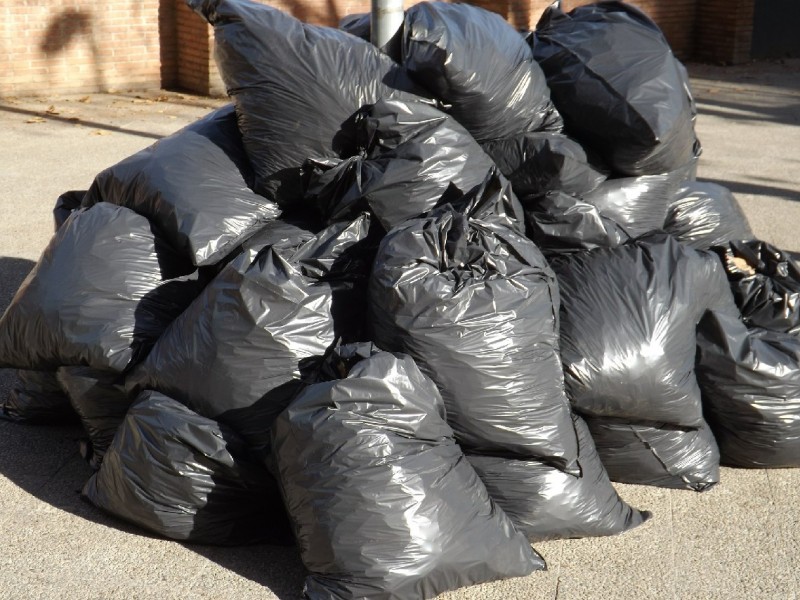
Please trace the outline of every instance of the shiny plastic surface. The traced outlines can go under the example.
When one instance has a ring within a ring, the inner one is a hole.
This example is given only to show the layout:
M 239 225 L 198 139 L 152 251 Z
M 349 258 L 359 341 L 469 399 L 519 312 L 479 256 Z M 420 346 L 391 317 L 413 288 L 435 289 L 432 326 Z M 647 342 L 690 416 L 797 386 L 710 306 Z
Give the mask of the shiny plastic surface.
M 565 193 L 579 195 L 591 191 L 606 179 L 606 175 L 591 165 L 583 148 L 575 141 L 559 133 L 545 132 L 530 132 L 484 143 L 483 148 L 511 183 L 515 192 L 519 197 L 538 196 L 551 191 L 560 191 Z
M 533 542 L 553 539 L 590 537 L 615 535 L 636 527 L 650 517 L 649 513 L 633 509 L 618 496 L 595 449 L 594 443 L 586 425 L 580 417 L 573 415 L 579 446 L 578 463 L 580 467 L 580 476 L 574 476 L 537 461 L 489 456 L 468 456 L 469 460 L 486 486 L 490 495 L 511 519 L 515 526 Z
M 277 205 L 252 191 L 253 177 L 252 168 L 243 148 L 233 106 L 229 105 L 211 113 L 202 119 L 136 153 L 97 175 L 83 201 L 83 207 L 103 202 L 126 206 L 156 223 L 167 241 L 184 256 L 198 266 L 214 264 L 279 212 Z
M 564 390 L 558 350 L 558 316 L 559 294 L 555 276 L 534 243 L 504 226 L 474 220 L 453 210 L 444 210 L 429 218 L 412 221 L 390 232 L 381 244 L 370 281 L 369 321 L 373 340 L 382 347 L 412 355 L 424 373 L 436 382 L 447 407 L 447 418 L 460 444 L 469 452 L 521 456 L 538 459 L 565 470 L 576 470 L 577 443 Z
M 698 428 L 680 428 L 660 423 L 635 423 L 622 420 L 586 417 L 586 421 L 595 443 L 599 457 L 606 469 L 611 480 L 616 482 L 676 489 L 687 489 L 700 492 L 708 489 L 720 481 L 720 454 L 716 441 L 708 424 L 704 423 Z
M 663 229 L 670 205 L 692 166 L 687 165 L 672 172 L 655 175 L 649 175 L 609 179 L 599 184 L 594 190 L 582 195 L 583 201 L 595 206 L 602 215 L 615 221 L 623 227 L 631 236 L 636 237 L 655 231 L 659 231 Z
M 100 509 L 159 535 L 185 542 L 216 545 L 238 545 L 257 542 L 286 543 L 290 529 L 275 481 L 264 467 L 250 457 L 244 443 L 230 430 L 214 421 L 197 415 L 181 404 L 157 392 L 143 392 L 125 418 L 97 473 L 90 478 L 83 488 L 83 496 Z
M 708 249 L 714 246 L 726 244 L 730 241 L 751 240 L 755 237 L 744 214 L 732 193 L 725 187 L 710 182 L 686 181 L 678 190 L 668 208 L 664 229 L 680 241 L 697 249 Z
M 525 215 L 522 206 L 515 195 L 511 185 L 494 165 L 486 174 L 484 180 L 458 199 L 452 194 L 448 194 L 450 204 L 455 211 L 472 219 L 491 224 L 508 228 L 518 233 L 524 233 L 524 225 Z M 446 213 L 449 209 L 445 205 L 432 211 L 429 216 Z
M 553 4 L 546 10 L 537 24 L 533 38 L 533 53 L 545 74 L 553 101 L 563 117 L 567 134 L 594 149 L 619 173 L 629 175 L 657 174 L 674 170 L 688 161 L 698 149 L 693 126 L 694 112 L 686 72 L 674 56 L 667 41 L 656 25 L 639 10 L 621 2 L 601 2 L 589 6 L 579 7 L 567 14 Z
M 516 30 L 499 15 L 476 6 L 441 2 L 418 2 L 406 11 L 402 44 L 402 64 L 416 81 L 449 107 L 449 111 L 480 143 L 529 131 L 561 131 L 562 121 L 551 101 L 543 73 L 533 58 L 530 48 Z
M 493 503 L 477 475 L 463 455 L 443 417 L 445 408 L 434 383 L 422 374 L 409 356 L 361 348 L 343 347 L 343 355 L 334 353 L 329 371 L 338 372 L 338 378 L 308 386 L 279 417 L 274 425 L 273 444 L 283 496 L 294 527 L 303 562 L 311 573 L 306 582 L 305 595 L 311 599 L 338 599 L 411 600 L 429 598 L 452 588 L 508 577 L 525 575 L 545 565 L 522 534 L 518 533 L 504 512 Z
M 307 24 L 276 8 L 245 0 L 188 0 L 188 4 L 214 26 L 216 60 L 222 79 L 234 101 L 245 148 L 256 172 L 255 190 L 284 206 L 302 199 L 299 170 L 306 159 L 343 158 L 354 154 L 353 140 L 341 132 L 342 125 L 361 107 L 387 97 L 412 98 L 399 90 L 410 91 L 416 89 L 400 67 L 370 43 L 333 28 Z
M 698 357 L 697 376 L 701 386 L 706 414 L 719 445 L 723 465 L 751 468 L 773 468 L 800 467 L 800 339 L 789 334 L 761 329 L 746 329 L 731 301 L 729 310 L 713 312 L 704 319 L 698 331 Z
M 595 206 L 577 197 L 560 192 L 552 192 L 537 198 L 528 198 L 524 200 L 524 209 L 527 235 L 533 240 L 542 251 L 550 253 L 572 252 L 600 248 L 614 248 L 630 240 L 631 236 L 627 232 L 617 221 L 606 216 Z
M 287 235 L 286 225 L 277 227 L 277 223 L 258 235 L 265 245 L 248 249 L 224 268 L 197 299 L 165 332 L 145 362 L 131 374 L 126 383 L 129 390 L 156 389 L 184 403 L 199 414 L 228 424 L 262 455 L 268 449 L 270 424 L 295 394 L 306 371 L 339 335 L 358 336 L 363 318 L 366 284 L 373 254 L 361 252 L 359 245 L 368 235 L 370 217 L 363 215 L 354 221 L 334 224 L 316 235 L 296 228 L 296 236 Z M 277 228 L 277 234 L 272 244 L 268 232 Z
M 0 321 L 0 366 L 39 370 L 56 369 L 61 366 L 83 365 L 120 372 L 143 357 L 164 329 L 202 289 L 202 282 L 195 276 L 182 277 L 194 267 L 161 242 L 145 218 L 124 207 L 101 203 L 90 208 L 76 211 L 56 233 L 34 268 L 22 284 Z
M 661 233 L 615 248 L 560 255 L 551 260 L 561 288 L 561 350 L 567 393 L 575 409 L 589 416 L 622 418 L 635 422 L 662 422 L 683 427 L 699 427 L 703 422 L 699 388 L 694 374 L 696 325 L 707 310 L 731 296 L 719 261 L 712 255 L 704 255 L 682 245 L 667 234 Z
M 356 117 L 354 131 L 362 158 L 342 162 L 310 185 L 306 197 L 319 207 L 324 217 L 329 220 L 352 216 L 354 211 L 370 209 L 387 231 L 407 220 L 425 213 L 440 203 L 445 192 L 462 194 L 481 184 L 494 164 L 468 132 L 452 117 L 432 106 L 423 103 L 398 100 L 383 100 L 367 108 Z

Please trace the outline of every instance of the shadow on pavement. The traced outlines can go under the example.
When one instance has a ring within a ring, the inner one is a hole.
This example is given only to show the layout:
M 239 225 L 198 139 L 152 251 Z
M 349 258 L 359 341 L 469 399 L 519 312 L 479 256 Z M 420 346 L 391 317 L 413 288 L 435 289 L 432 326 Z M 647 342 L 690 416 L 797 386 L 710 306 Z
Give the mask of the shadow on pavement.
M 756 100 L 750 102 L 713 99 L 701 96 L 697 98 L 698 112 L 702 115 L 711 115 L 722 118 L 759 123 L 766 121 L 782 124 L 800 124 L 800 109 L 798 105 L 800 97 L 793 100 L 787 99 L 786 104 L 769 106 Z
M 3 313 L 23 281 L 35 264 L 33 261 L 15 257 L 8 257 L 0 256 L 0 314 Z
M 764 184 L 747 183 L 739 181 L 721 180 L 702 178 L 704 181 L 708 181 L 726 187 L 735 194 L 745 194 L 773 196 L 792 201 L 800 201 L 800 189 L 794 189 Z
M 735 120 L 758 122 L 768 121 L 784 124 L 800 124 L 800 60 L 793 59 L 784 61 L 756 61 L 742 65 L 722 68 L 696 63 L 687 65 L 691 76 L 692 90 L 698 105 L 699 113 Z
M 0 111 L 13 113 L 70 124 L 86 126 L 101 130 L 117 132 L 126 134 L 136 136 L 158 140 L 165 136 L 150 132 L 111 125 L 96 121 L 86 120 L 79 117 L 66 117 L 49 113 L 46 111 L 41 111 L 18 108 L 0 104 Z

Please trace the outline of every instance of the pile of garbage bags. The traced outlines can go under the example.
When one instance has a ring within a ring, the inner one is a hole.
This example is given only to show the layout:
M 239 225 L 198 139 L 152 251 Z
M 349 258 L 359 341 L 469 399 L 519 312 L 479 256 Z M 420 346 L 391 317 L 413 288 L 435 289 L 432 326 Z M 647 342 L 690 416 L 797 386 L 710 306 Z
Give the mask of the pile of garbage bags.
M 19 382 L 2 406 L 3 417 L 33 423 L 78 418 L 87 434 L 80 450 L 94 470 L 82 495 L 113 515 L 171 539 L 210 544 L 296 543 L 309 573 L 304 593 L 310 598 L 428 598 L 457 587 L 528 574 L 546 566 L 530 542 L 623 533 L 651 517 L 621 500 L 611 481 L 702 491 L 719 482 L 721 464 L 753 468 L 800 467 L 800 267 L 792 254 L 755 239 L 732 194 L 720 186 L 695 181 L 700 145 L 694 134 L 695 111 L 686 73 L 651 20 L 623 2 L 605 2 L 565 12 L 549 7 L 535 31 L 523 36 L 495 14 L 470 5 L 426 1 L 408 8 L 392 57 L 368 43 L 369 18 L 346 19 L 342 30 L 308 25 L 268 6 L 243 0 L 187 0 L 215 29 L 217 63 L 233 102 L 98 174 L 88 191 L 68 191 L 56 202 L 56 233 L 0 320 L 0 367 L 19 369 Z

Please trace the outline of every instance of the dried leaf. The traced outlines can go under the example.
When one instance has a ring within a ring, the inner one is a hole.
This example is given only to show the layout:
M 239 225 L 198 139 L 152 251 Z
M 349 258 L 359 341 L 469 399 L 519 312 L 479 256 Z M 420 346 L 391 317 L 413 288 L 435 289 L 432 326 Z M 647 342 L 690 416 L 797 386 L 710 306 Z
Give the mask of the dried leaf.
M 33 117 L 25 121 L 27 123 L 42 123 L 46 122 L 46 119 L 36 116 L 38 117 Z
M 756 270 L 744 259 L 740 257 L 733 257 L 732 260 L 733 263 L 736 268 L 748 275 L 752 275 L 756 274 Z

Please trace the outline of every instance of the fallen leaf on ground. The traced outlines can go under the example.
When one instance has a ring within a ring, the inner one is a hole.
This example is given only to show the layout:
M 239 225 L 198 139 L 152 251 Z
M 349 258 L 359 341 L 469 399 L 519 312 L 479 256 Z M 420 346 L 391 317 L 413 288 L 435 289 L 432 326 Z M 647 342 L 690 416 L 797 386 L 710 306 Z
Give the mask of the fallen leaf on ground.
M 50 105 L 46 111 L 44 111 L 48 114 L 53 115 L 58 115 L 59 111 L 56 109 L 54 105 Z
M 46 122 L 46 119 L 36 116 L 38 117 L 33 117 L 25 121 L 27 123 L 42 123 Z

